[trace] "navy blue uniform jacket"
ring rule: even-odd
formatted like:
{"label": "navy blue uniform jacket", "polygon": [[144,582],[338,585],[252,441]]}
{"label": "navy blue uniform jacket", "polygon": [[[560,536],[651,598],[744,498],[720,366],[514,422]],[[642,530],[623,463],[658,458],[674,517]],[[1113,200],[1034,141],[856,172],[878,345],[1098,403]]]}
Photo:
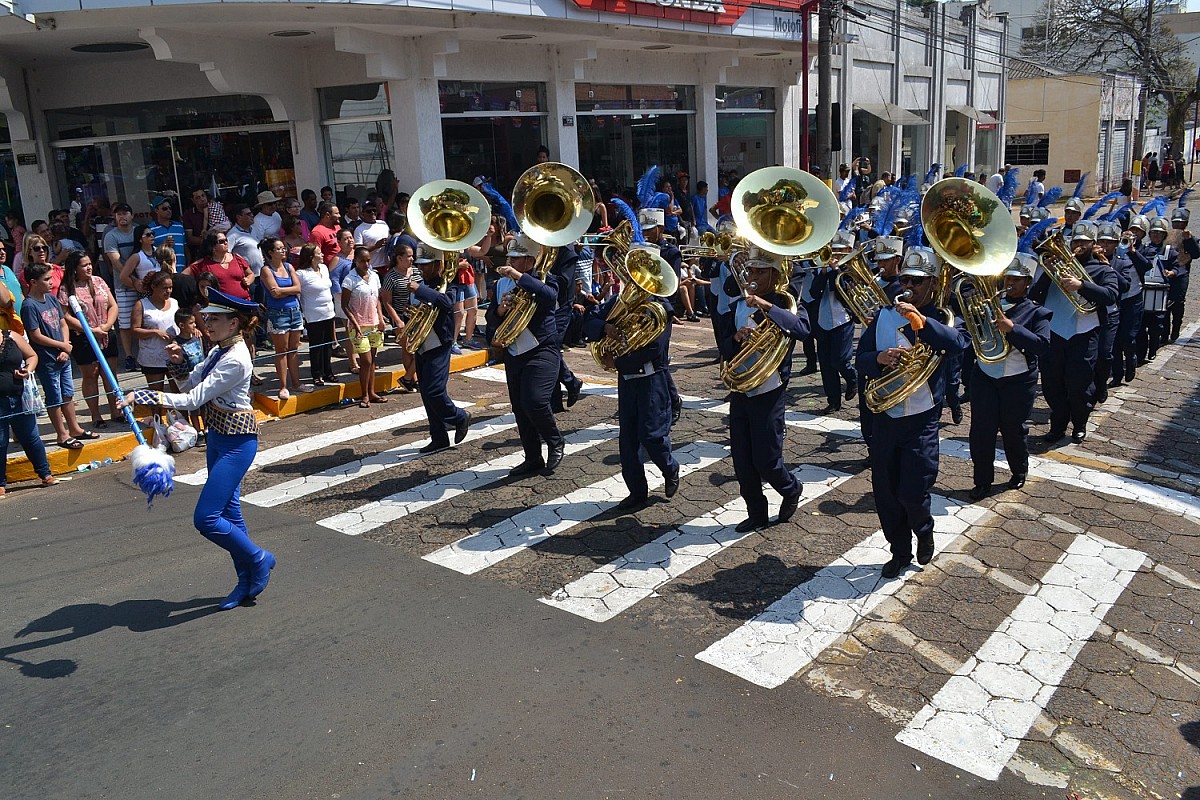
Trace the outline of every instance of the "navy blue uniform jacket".
{"label": "navy blue uniform jacket", "polygon": [[[805,338],[809,333],[809,321],[807,313],[802,305],[798,304],[794,314],[781,305],[790,298],[778,293],[770,293],[763,298],[774,305],[766,314],[777,325],[791,341],[788,351],[779,368],[779,373],[782,384],[786,386],[790,379],[792,353],[796,340]],[[731,314],[731,324],[722,332],[718,339],[718,348],[723,360],[728,361],[735,357],[743,345],[735,341],[734,337],[737,331],[732,323],[733,314]],[[751,319],[757,324],[764,322],[764,312],[756,310]]]}
{"label": "navy blue uniform jacket", "polygon": [[[517,287],[528,292],[535,300],[536,308],[527,329],[542,345],[557,341],[558,331],[554,314],[558,294],[556,286],[539,281],[536,276],[527,273],[522,275],[517,282]],[[487,327],[486,331],[489,344],[496,329],[502,319],[498,313],[499,297],[488,306],[486,315]]]}
{"label": "navy blue uniform jacket", "polygon": [[[971,346],[969,338],[959,327],[962,323],[958,320],[953,328],[940,321],[943,313],[931,302],[918,310],[926,319],[926,324],[916,335],[916,339],[925,343],[935,351],[941,352],[947,357],[960,353]],[[856,358],[857,367],[860,375],[869,380],[882,376],[883,368],[877,361],[878,354],[876,330],[880,315],[876,315],[869,324],[860,338]],[[944,401],[947,369],[936,369],[928,382],[934,405],[939,405]],[[911,326],[903,330],[912,343],[913,338]]]}
{"label": "navy blue uniform jacket", "polygon": [[[619,374],[630,374],[641,371],[646,362],[652,362],[657,371],[668,367],[669,345],[672,328],[671,320],[673,312],[671,304],[666,299],[654,297],[648,302],[658,302],[666,310],[667,322],[663,331],[656,339],[645,346],[615,359],[615,366]],[[605,338],[604,329],[607,318],[618,298],[613,297],[587,311],[583,324],[583,334],[586,341],[597,342]]]}

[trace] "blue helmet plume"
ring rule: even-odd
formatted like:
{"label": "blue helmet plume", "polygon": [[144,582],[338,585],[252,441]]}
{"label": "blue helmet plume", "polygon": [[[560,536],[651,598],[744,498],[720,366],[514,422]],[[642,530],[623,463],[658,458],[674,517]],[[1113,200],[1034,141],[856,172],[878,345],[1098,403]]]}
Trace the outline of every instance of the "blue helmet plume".
{"label": "blue helmet plume", "polygon": [[1177,208],[1184,208],[1187,199],[1189,195],[1193,193],[1194,190],[1192,188],[1188,188],[1182,193],[1178,199],[1178,203]]}
{"label": "blue helmet plume", "polygon": [[847,179],[845,186],[841,190],[838,195],[838,199],[840,203],[850,202],[850,196],[855,192],[855,183],[853,180]]}
{"label": "blue helmet plume", "polygon": [[845,216],[839,225],[839,229],[848,230],[853,223],[854,219],[868,210],[867,206],[858,206],[851,209]]}
{"label": "blue helmet plume", "polygon": [[651,203],[657,191],[657,186],[659,174],[659,167],[656,165],[649,167],[637,184],[637,197],[640,205],[644,207]]}
{"label": "blue helmet plume", "polygon": [[1019,169],[1011,166],[1005,174],[1003,186],[998,194],[998,197],[1010,211],[1016,195],[1018,187],[1018,179]]}
{"label": "blue helmet plume", "polygon": [[1087,220],[1091,218],[1102,206],[1121,196],[1121,191],[1115,191],[1107,194],[1098,200],[1084,212],[1082,219]]}
{"label": "blue helmet plume", "polygon": [[[1133,201],[1128,201],[1112,211],[1100,217],[1100,221],[1105,222],[1115,222],[1133,211],[1134,205]],[[1165,197],[1163,208],[1165,209]],[[1143,213],[1146,211],[1143,208]]]}
{"label": "blue helmet plume", "polygon": [[1167,209],[1167,197],[1160,195],[1143,205],[1138,214],[1149,216],[1152,211],[1155,216],[1164,216]]}
{"label": "blue helmet plume", "polygon": [[1077,183],[1072,196],[1074,198],[1082,198],[1086,189],[1086,182],[1091,172],[1083,174]]}
{"label": "blue helmet plume", "polygon": [[629,222],[632,230],[632,242],[638,244],[645,243],[644,235],[640,224],[635,213],[625,201],[617,197],[613,197],[609,202],[617,211],[619,216],[624,220]]}
{"label": "blue helmet plume", "polygon": [[1061,197],[1063,193],[1063,188],[1055,186],[1046,191],[1038,205],[1043,208],[1047,208]]}
{"label": "blue helmet plume", "polygon": [[[923,183],[932,185],[935,182],[941,170],[941,163],[933,163],[924,178]],[[965,170],[965,164],[964,166],[964,172]]]}
{"label": "blue helmet plume", "polygon": [[894,226],[902,211],[908,211],[910,215],[920,207],[920,196],[916,191],[904,190],[887,194],[883,203],[876,212],[873,227],[877,235],[891,235]]}
{"label": "blue helmet plume", "polygon": [[1019,239],[1017,248],[1019,252],[1033,254],[1033,245],[1047,233],[1049,229],[1058,224],[1058,219],[1051,217],[1035,224]]}
{"label": "blue helmet plume", "polygon": [[485,182],[479,186],[480,191],[491,203],[499,208],[501,213],[504,217],[510,231],[517,233],[521,232],[520,226],[516,218],[512,207],[508,200],[493,187],[490,182]]}

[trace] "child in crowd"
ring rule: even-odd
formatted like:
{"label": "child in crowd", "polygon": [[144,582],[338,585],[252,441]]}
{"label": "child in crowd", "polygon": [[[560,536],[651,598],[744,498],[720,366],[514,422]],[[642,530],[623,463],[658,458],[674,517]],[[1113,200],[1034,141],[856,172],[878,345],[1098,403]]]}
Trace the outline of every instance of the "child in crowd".
{"label": "child in crowd", "polygon": [[[190,310],[180,309],[175,313],[175,321],[179,331],[174,341],[182,351],[185,366],[189,374],[203,361],[205,356],[204,339],[197,326],[195,316]],[[199,433],[203,431],[203,418],[199,411],[193,411],[188,414],[190,421]]]}

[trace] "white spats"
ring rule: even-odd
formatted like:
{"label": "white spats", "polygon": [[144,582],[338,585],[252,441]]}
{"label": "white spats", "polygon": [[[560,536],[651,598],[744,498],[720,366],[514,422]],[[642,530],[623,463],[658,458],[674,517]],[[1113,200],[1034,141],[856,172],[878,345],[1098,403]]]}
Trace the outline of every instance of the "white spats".
{"label": "white spats", "polygon": [[[293,479],[242,497],[242,502],[264,507],[271,507],[327,490],[338,485],[398,467],[420,457],[420,449],[429,444],[430,440],[426,438],[327,469],[320,472]],[[471,439],[485,438],[508,431],[516,427],[515,417],[510,414],[471,426],[469,435]]]}
{"label": "white spats", "polygon": [[[498,563],[548,538],[569,530],[577,525],[612,509],[626,493],[623,480],[618,474],[531,508],[475,534],[459,540],[428,555],[424,559],[464,574],[473,574]],[[706,442],[696,442],[674,452],[682,476],[706,468],[729,456],[728,448]],[[653,466],[647,469],[648,488],[654,492],[664,483],[663,478]]]}
{"label": "white spats", "polygon": [[[318,521],[319,525],[350,535],[361,535],[396,520],[459,496],[470,490],[479,489],[503,479],[511,469],[523,461],[523,451],[519,450],[366,504],[351,510]],[[605,423],[577,431],[565,437],[565,455],[569,456],[618,437],[619,427],[610,423]]]}
{"label": "white spats", "polygon": [[1022,600],[973,657],[969,659],[896,738],[908,746],[984,778],[997,780],[1083,647],[1144,562],[1145,554],[1087,534],[1078,536],[1046,574],[1035,592]]}
{"label": "white spats", "polygon": [[[661,587],[749,535],[735,532],[734,527],[747,517],[744,499],[738,498],[729,503],[693,520],[647,544],[572,582],[540,602],[597,622],[607,621],[644,599],[651,596]],[[804,465],[791,473],[802,483],[801,507],[819,498],[849,479],[849,475]],[[779,503],[772,493],[770,515],[777,515]]]}
{"label": "white spats", "polygon": [[[807,666],[826,648],[848,632],[866,615],[901,587],[911,570],[890,581],[881,578],[880,567],[892,557],[883,532],[878,531],[734,631],[698,654],[698,659],[766,688],[778,687]],[[940,552],[986,513],[983,508],[966,506],[933,494],[932,504],[935,526],[935,554]]]}

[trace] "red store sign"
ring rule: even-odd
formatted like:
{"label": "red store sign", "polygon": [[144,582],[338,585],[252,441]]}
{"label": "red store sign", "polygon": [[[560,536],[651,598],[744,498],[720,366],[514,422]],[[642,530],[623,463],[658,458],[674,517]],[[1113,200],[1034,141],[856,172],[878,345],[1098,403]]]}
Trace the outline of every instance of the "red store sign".
{"label": "red store sign", "polygon": [[[637,16],[670,19],[694,23],[727,26],[735,25],[748,9],[750,5],[744,0],[667,0],[574,0],[577,6],[590,10]],[[815,2],[802,2],[798,0],[759,0],[753,4],[759,7],[797,12],[814,8]]]}

